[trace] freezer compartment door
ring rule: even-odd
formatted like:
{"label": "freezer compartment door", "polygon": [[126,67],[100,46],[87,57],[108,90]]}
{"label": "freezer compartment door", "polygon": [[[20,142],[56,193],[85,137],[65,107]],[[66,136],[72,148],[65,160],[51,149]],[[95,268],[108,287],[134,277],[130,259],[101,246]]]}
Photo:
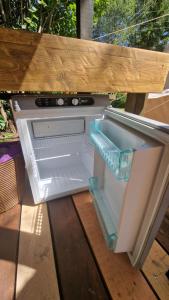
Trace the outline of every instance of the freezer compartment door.
{"label": "freezer compartment door", "polygon": [[85,130],[85,122],[84,118],[74,119],[70,121],[69,119],[65,120],[55,120],[35,120],[32,124],[34,136],[36,138],[41,138],[57,136],[63,136],[79,134],[83,134]]}
{"label": "freezer compartment door", "polygon": [[[92,195],[95,208],[106,241],[109,247],[115,252],[128,252],[131,262],[135,266],[139,266],[143,261],[141,254],[145,248],[145,242],[149,237],[151,225],[154,218],[159,206],[160,200],[163,194],[164,188],[166,186],[169,161],[168,144],[166,135],[160,134],[159,130],[153,130],[153,127],[149,128],[143,123],[133,119],[129,122],[122,122],[117,112],[111,109],[106,111],[104,118],[98,119],[91,123],[90,132],[90,139],[95,148],[94,167],[94,177],[89,179],[90,190]],[[144,228],[145,235],[142,233]]]}
{"label": "freezer compartment door", "polygon": [[33,196],[34,200],[35,203],[39,203],[43,197],[43,191],[41,191],[39,183],[40,181],[38,169],[37,164],[35,158],[34,151],[32,145],[31,139],[28,127],[27,120],[23,119],[18,119],[17,122],[17,126],[20,138],[21,145],[24,157],[26,167],[30,183]]}

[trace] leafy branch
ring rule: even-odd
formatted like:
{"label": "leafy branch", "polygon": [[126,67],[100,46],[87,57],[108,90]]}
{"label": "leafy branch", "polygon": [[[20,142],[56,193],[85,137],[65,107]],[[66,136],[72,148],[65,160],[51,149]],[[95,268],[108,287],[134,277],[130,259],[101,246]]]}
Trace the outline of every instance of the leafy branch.
{"label": "leafy branch", "polygon": [[1,139],[10,138],[14,138],[18,137],[18,136],[13,120],[13,118],[10,106],[8,101],[0,99],[0,141]]}
{"label": "leafy branch", "polygon": [[20,0],[22,1],[14,0],[0,0],[0,26],[25,29],[30,31],[51,33],[69,36],[76,36],[76,0]]}

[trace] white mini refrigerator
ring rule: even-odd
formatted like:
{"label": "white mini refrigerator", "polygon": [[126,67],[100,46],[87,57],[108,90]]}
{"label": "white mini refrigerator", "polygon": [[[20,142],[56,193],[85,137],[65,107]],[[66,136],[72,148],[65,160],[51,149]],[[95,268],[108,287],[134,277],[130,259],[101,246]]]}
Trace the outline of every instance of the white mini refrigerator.
{"label": "white mini refrigerator", "polygon": [[37,111],[29,114],[27,109],[27,114],[17,113],[17,123],[27,171],[35,204],[69,195],[89,189],[93,198],[93,202],[107,246],[115,252],[127,252],[133,265],[138,267],[142,265],[154,239],[169,203],[168,181],[169,177],[169,138],[167,125],[123,112],[118,109],[86,106],[85,107],[55,108],[55,110]]}

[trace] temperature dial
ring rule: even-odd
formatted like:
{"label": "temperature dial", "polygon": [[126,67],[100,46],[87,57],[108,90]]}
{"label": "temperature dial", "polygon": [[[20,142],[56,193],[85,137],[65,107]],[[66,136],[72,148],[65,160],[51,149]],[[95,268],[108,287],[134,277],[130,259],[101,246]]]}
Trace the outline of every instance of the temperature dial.
{"label": "temperature dial", "polygon": [[60,106],[63,106],[64,104],[64,99],[60,98],[57,100],[57,104]]}
{"label": "temperature dial", "polygon": [[72,103],[75,107],[76,106],[79,104],[79,99],[75,98],[72,99]]}

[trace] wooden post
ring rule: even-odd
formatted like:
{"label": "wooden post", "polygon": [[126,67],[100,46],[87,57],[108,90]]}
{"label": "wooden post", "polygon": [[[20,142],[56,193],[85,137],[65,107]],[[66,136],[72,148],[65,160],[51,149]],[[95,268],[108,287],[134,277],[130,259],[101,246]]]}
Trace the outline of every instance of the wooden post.
{"label": "wooden post", "polygon": [[92,37],[93,18],[93,0],[77,0],[76,3],[76,7],[77,25],[77,37],[81,38],[82,39],[91,39]]}
{"label": "wooden post", "polygon": [[139,115],[141,112],[144,106],[145,98],[146,98],[146,94],[144,93],[128,93],[125,107],[125,111],[135,114]]}
{"label": "wooden post", "polygon": [[76,30],[77,38],[80,38],[80,1],[78,0],[76,0]]}

